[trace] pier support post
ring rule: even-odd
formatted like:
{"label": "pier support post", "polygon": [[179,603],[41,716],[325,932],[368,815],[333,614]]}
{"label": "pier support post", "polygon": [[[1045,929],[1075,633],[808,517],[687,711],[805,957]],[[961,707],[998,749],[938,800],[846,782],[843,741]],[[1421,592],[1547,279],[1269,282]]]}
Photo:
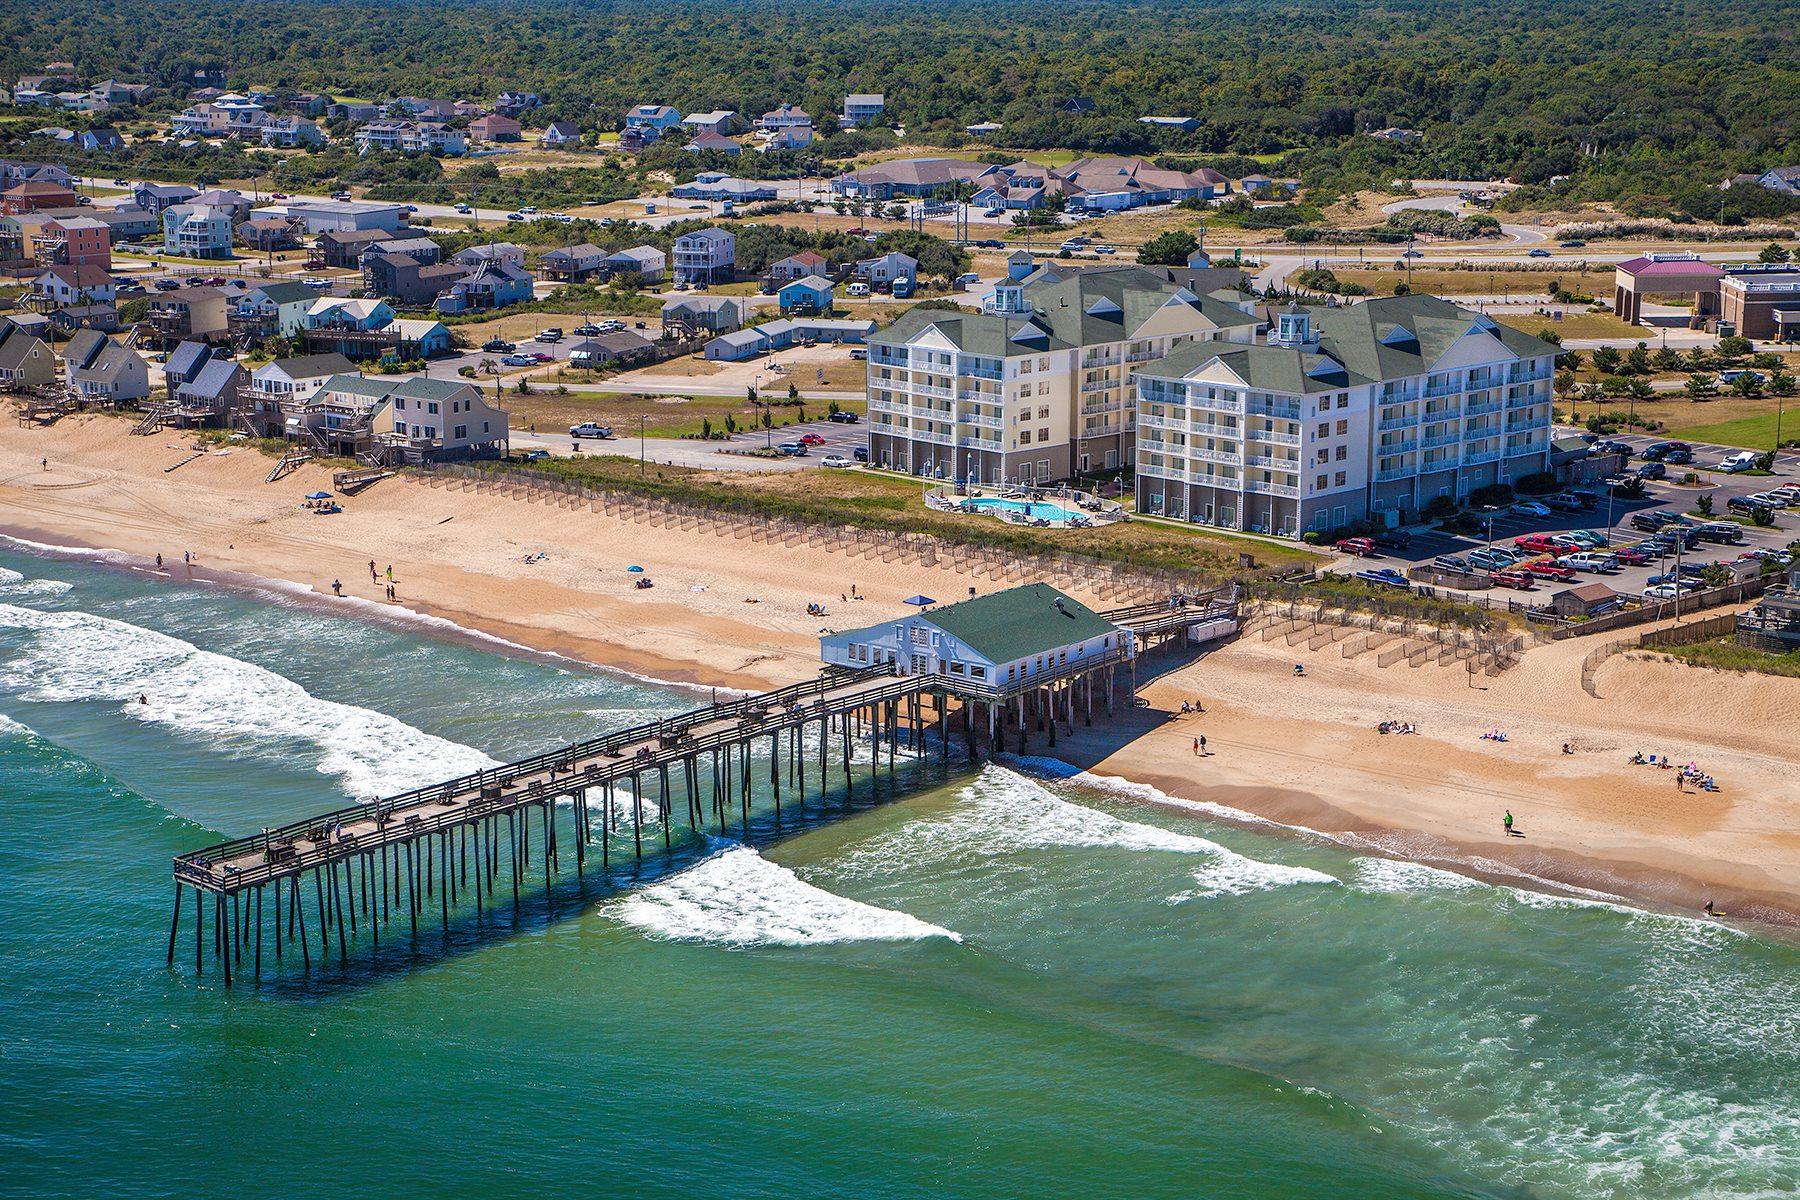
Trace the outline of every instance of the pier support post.
{"label": "pier support post", "polygon": [[175,888],[173,914],[168,942],[167,965],[172,968],[175,951],[175,945],[181,911],[183,885],[177,881]]}

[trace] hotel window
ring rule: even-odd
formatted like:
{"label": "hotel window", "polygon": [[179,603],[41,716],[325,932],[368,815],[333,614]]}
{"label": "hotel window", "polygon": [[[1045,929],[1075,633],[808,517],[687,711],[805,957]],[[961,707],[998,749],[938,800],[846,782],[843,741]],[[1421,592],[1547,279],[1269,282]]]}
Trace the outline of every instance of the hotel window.
{"label": "hotel window", "polygon": [[1340,409],[1346,409],[1349,405],[1349,397],[1347,393],[1337,396],[1337,407]]}
{"label": "hotel window", "polygon": [[1316,463],[1323,464],[1329,461],[1329,450],[1321,447],[1316,454]]}
{"label": "hotel window", "polygon": [[1315,488],[1323,490],[1327,485],[1327,476],[1322,474],[1316,477]]}
{"label": "hotel window", "polygon": [[1337,461],[1345,461],[1347,458],[1347,447],[1341,445],[1336,448],[1336,452],[1335,456]]}
{"label": "hotel window", "polygon": [[1045,406],[1038,409],[1038,420],[1048,420],[1050,416],[1050,412],[1049,407]]}
{"label": "hotel window", "polygon": [[1330,436],[1330,428],[1329,423],[1320,423],[1317,428],[1316,436],[1319,438],[1325,438]]}
{"label": "hotel window", "polygon": [[1320,413],[1329,412],[1331,405],[1330,396],[1321,399],[1318,405],[1318,410]]}
{"label": "hotel window", "polygon": [[1346,483],[1346,472],[1338,471],[1335,475],[1335,480],[1336,486],[1344,486]]}
{"label": "hotel window", "polygon": [[1348,434],[1348,424],[1347,420],[1339,420],[1336,425],[1336,433],[1340,435]]}
{"label": "hotel window", "polygon": [[1032,442],[1032,431],[1028,429],[1020,432],[1019,445],[1030,445]]}

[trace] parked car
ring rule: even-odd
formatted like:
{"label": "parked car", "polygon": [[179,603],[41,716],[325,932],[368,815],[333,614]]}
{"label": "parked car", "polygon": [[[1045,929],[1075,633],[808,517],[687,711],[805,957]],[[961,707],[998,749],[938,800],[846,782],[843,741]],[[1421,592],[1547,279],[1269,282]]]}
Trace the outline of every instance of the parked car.
{"label": "parked car", "polygon": [[1653,561],[1653,555],[1636,546],[1629,546],[1612,551],[1612,556],[1620,562],[1631,565],[1643,565]]}
{"label": "parked car", "polygon": [[1665,454],[1662,461],[1667,464],[1674,465],[1682,465],[1691,464],[1694,460],[1693,451],[1685,449],[1672,449]]}
{"label": "parked car", "polygon": [[807,447],[799,441],[791,441],[779,444],[778,449],[789,456],[806,456],[808,452]]}
{"label": "parked car", "polygon": [[1524,564],[1521,570],[1535,578],[1563,582],[1572,581],[1578,578],[1578,574],[1573,568],[1562,565],[1558,560],[1540,559]]}
{"label": "parked car", "polygon": [[522,452],[519,456],[520,460],[527,462],[547,460],[551,457],[549,451],[542,448],[534,448]]}
{"label": "parked car", "polygon": [[309,287],[322,290],[328,289],[333,285],[330,279],[322,277],[307,277],[302,280],[303,285]]}
{"label": "parked car", "polygon": [[1380,586],[1410,590],[1411,584],[1405,575],[1393,568],[1379,568],[1359,572],[1354,576],[1358,580]]}
{"label": "parked car", "polygon": [[1750,494],[1747,498],[1756,503],[1761,504],[1772,509],[1780,509],[1788,507],[1789,502],[1782,494],[1772,491]]}
{"label": "parked car", "polygon": [[593,422],[585,422],[571,427],[569,431],[571,438],[611,439],[614,435],[612,428]]}
{"label": "parked car", "polygon": [[1525,500],[1514,504],[1511,511],[1517,515],[1533,517],[1547,517],[1551,515],[1551,509],[1545,504],[1537,501]]}
{"label": "parked car", "polygon": [[1580,239],[1569,239],[1559,242],[1559,248],[1581,248],[1586,245],[1585,241]]}
{"label": "parked car", "polygon": [[1592,445],[1590,449],[1594,455],[1603,455],[1618,454],[1629,458],[1633,453],[1633,447],[1628,443],[1616,440],[1603,440]]}
{"label": "parked car", "polygon": [[1404,530],[1395,528],[1379,531],[1373,535],[1372,540],[1378,549],[1385,549],[1402,550],[1411,544],[1411,535]]}
{"label": "parked car", "polygon": [[553,355],[540,351],[533,352],[526,352],[533,361],[539,364],[545,364],[555,362]]}
{"label": "parked car", "polygon": [[1462,557],[1446,555],[1435,558],[1431,565],[1436,570],[1455,573],[1472,573],[1473,569],[1468,559]]}
{"label": "parked car", "polygon": [[1743,540],[1742,528],[1733,522],[1723,521],[1708,521],[1697,527],[1697,531],[1701,540],[1726,544],[1741,544]]}
{"label": "parked car", "polygon": [[1677,441],[1658,441],[1646,447],[1642,452],[1642,457],[1648,461],[1662,461],[1670,451],[1683,450],[1691,452],[1692,448],[1688,443]]}
{"label": "parked car", "polygon": [[817,433],[812,432],[808,432],[801,435],[797,440],[802,444],[807,446],[826,445],[826,439]]}
{"label": "parked car", "polygon": [[520,212],[510,212],[505,215],[505,220],[509,222],[523,222],[525,218]]}
{"label": "parked car", "polygon": [[1754,518],[1757,513],[1764,513],[1772,516],[1774,511],[1767,506],[1760,504],[1748,497],[1732,497],[1727,502],[1727,511],[1736,512]]}
{"label": "parked car", "polygon": [[1765,377],[1757,371],[1748,369],[1732,369],[1719,372],[1717,383],[1721,386],[1728,386],[1734,383],[1738,378],[1749,376],[1755,384],[1765,383]]}
{"label": "parked car", "polygon": [[1471,566],[1489,571],[1507,568],[1517,561],[1519,556],[1500,547],[1492,547],[1475,550],[1468,555],[1468,561]]}
{"label": "parked car", "polygon": [[852,424],[858,423],[860,419],[858,414],[849,410],[839,410],[830,414],[829,419],[835,423]]}
{"label": "parked car", "polygon": [[1524,591],[1534,590],[1535,584],[1532,575],[1522,570],[1505,569],[1493,572],[1490,576],[1491,582],[1496,586],[1508,587]]}
{"label": "parked car", "polygon": [[[164,291],[170,291],[179,289],[181,285],[180,281],[172,278],[163,278],[155,281],[154,285],[157,290]],[[306,281],[309,286],[314,285],[312,280]]]}
{"label": "parked car", "polygon": [[1373,557],[1378,556],[1378,552],[1372,540],[1365,537],[1355,537],[1342,539],[1335,543],[1335,549],[1342,553],[1363,557]]}
{"label": "parked car", "polygon": [[470,214],[473,210],[469,204],[462,202],[458,202],[454,207],[454,211],[460,214]]}
{"label": "parked car", "polygon": [[1098,255],[1112,255],[1116,254],[1116,249],[1112,245],[1106,244],[1099,244],[1092,247],[1094,253]]}
{"label": "parked car", "polygon": [[1578,529],[1566,532],[1565,536],[1582,546],[1589,549],[1605,547],[1609,544],[1609,539],[1606,535],[1590,529]]}
{"label": "parked car", "polygon": [[1543,503],[1558,512],[1578,512],[1590,506],[1584,497],[1576,497],[1566,493],[1557,493],[1544,498]]}
{"label": "parked car", "polygon": [[840,455],[826,455],[821,461],[821,466],[828,468],[840,469],[853,467],[855,465],[853,460]]}
{"label": "parked car", "polygon": [[865,463],[869,462],[869,453],[866,447],[855,447],[852,451],[852,456],[855,461]]}
{"label": "parked car", "polygon": [[1636,473],[1639,478],[1650,480],[1660,480],[1667,477],[1667,468],[1660,461],[1651,461],[1643,464],[1637,468]]}
{"label": "parked car", "polygon": [[1642,594],[1645,599],[1656,600],[1673,600],[1690,593],[1695,588],[1671,583],[1661,583],[1647,586]]}
{"label": "parked car", "polygon": [[532,355],[519,353],[512,353],[501,356],[500,362],[505,365],[512,366],[535,366],[539,364]]}
{"label": "parked car", "polygon": [[481,350],[489,352],[510,353],[516,349],[515,343],[496,337],[482,344]]}
{"label": "parked car", "polygon": [[541,331],[536,335],[535,340],[541,343],[553,344],[561,341],[564,335],[561,329],[556,327],[551,327]]}

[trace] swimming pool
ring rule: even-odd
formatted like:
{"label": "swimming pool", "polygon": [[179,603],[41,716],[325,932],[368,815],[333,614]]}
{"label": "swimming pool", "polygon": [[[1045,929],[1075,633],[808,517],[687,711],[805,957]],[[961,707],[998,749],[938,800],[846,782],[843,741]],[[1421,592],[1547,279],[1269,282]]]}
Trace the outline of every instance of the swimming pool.
{"label": "swimming pool", "polygon": [[1047,502],[1032,502],[994,497],[976,497],[963,501],[965,506],[990,512],[996,515],[1022,513],[1033,518],[1061,522],[1066,522],[1077,516],[1083,515],[1078,511],[1065,508],[1061,505]]}

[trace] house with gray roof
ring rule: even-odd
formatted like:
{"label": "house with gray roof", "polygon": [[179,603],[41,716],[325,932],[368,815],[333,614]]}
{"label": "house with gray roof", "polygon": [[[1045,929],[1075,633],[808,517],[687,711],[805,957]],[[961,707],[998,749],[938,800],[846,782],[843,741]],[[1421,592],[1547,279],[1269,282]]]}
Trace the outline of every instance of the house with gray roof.
{"label": "house with gray roof", "polygon": [[147,363],[133,351],[99,331],[88,329],[77,332],[64,346],[63,355],[69,384],[84,400],[115,405],[140,401],[149,397],[150,389]]}
{"label": "house with gray roof", "polygon": [[1190,290],[1142,267],[1118,266],[1068,273],[1042,268],[1005,281],[983,300],[981,313],[914,308],[868,339],[869,459],[876,465],[932,478],[1035,484],[1121,468],[1133,462],[1136,426],[1131,399],[1131,372],[1186,342],[1250,344],[1258,319],[1237,306]]}
{"label": "house with gray roof", "polygon": [[46,343],[14,323],[0,320],[0,390],[13,391],[53,384],[56,379],[55,355]]}
{"label": "house with gray roof", "polygon": [[1437,297],[1416,294],[1339,307],[1289,305],[1275,312],[1266,342],[1253,345],[1184,344],[1136,371],[1137,511],[1228,528],[1288,536],[1327,531],[1364,519],[1396,525],[1415,518],[1437,497],[1466,498],[1470,491],[1547,470],[1550,441],[1550,399],[1556,346]]}
{"label": "house with gray roof", "polygon": [[667,255],[661,250],[652,246],[638,246],[615,252],[607,257],[606,264],[609,273],[637,273],[644,283],[660,283],[665,276],[667,268]]}

